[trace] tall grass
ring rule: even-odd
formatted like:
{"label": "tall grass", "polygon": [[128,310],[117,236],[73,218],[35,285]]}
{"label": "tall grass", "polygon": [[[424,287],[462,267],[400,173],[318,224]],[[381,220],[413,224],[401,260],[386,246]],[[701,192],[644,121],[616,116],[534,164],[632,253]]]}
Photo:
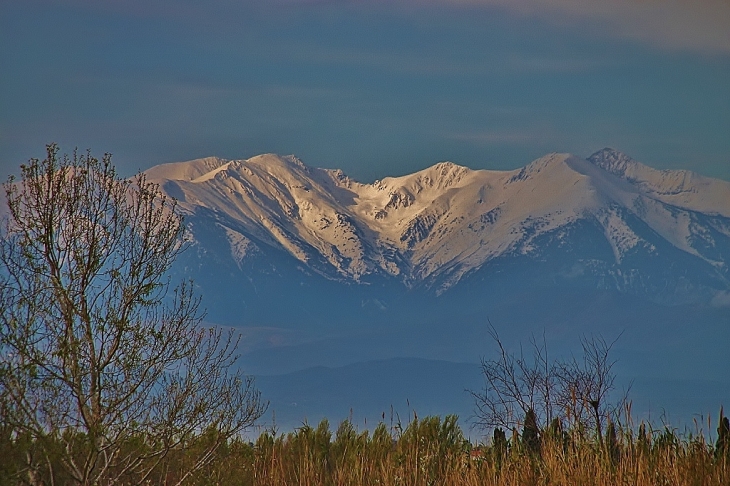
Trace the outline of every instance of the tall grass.
{"label": "tall grass", "polygon": [[[654,429],[643,424],[637,428],[608,425],[603,442],[596,440],[596,434],[584,429],[564,430],[557,424],[526,442],[517,431],[499,431],[484,444],[473,444],[466,440],[455,416],[415,418],[404,427],[380,424],[371,432],[357,430],[350,421],[341,422],[333,434],[326,419],[315,427],[305,425],[287,434],[263,433],[252,443],[239,439],[228,442],[206,467],[196,472],[186,483],[200,485],[322,486],[368,485],[389,486],[464,485],[468,486],[555,485],[698,485],[730,485],[730,434],[726,420],[721,416],[716,442],[708,440],[705,433],[681,434],[669,428]],[[0,447],[1,453],[0,484],[27,484],[28,478],[23,475],[22,459],[33,452],[33,443],[3,432]],[[178,473],[198,449],[204,448],[208,439],[205,433],[169,455],[144,484],[172,485],[181,479]],[[36,484],[54,484],[49,476]],[[65,479],[56,477],[55,484],[66,484]]]}
{"label": "tall grass", "polygon": [[[475,445],[466,440],[453,415],[443,418],[433,417],[413,421],[404,429],[381,424],[371,433],[357,431],[349,421],[342,422],[333,435],[326,420],[314,428],[306,425],[291,433],[275,436],[264,432],[254,444],[238,443],[194,479],[198,484],[265,485],[277,486],[352,485],[445,485],[637,485],[730,485],[730,455],[726,447],[709,443],[703,434],[681,435],[669,429],[654,430],[644,425],[636,432],[628,428],[613,427],[613,435],[606,433],[607,439],[600,443],[584,431],[553,430],[540,436],[537,449],[525,445],[518,434],[513,432],[506,442]],[[225,478],[215,472],[226,470]]]}

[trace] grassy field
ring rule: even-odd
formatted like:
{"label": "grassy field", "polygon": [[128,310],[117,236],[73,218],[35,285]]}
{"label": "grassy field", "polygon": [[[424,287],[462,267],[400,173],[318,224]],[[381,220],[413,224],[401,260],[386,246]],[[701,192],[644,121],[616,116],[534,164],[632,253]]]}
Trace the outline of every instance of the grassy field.
{"label": "grassy field", "polygon": [[578,431],[547,432],[539,437],[539,441],[528,447],[515,431],[505,440],[490,440],[488,444],[476,445],[467,442],[453,415],[443,419],[432,417],[412,421],[403,429],[380,424],[372,433],[358,431],[346,420],[333,433],[325,420],[315,427],[305,425],[292,433],[276,436],[264,432],[254,444],[239,442],[231,443],[208,468],[198,473],[195,480],[198,484],[265,485],[593,485],[730,485],[730,455],[727,438],[710,444],[703,434],[680,434],[669,429],[655,430],[642,425],[634,432],[628,429],[614,428],[606,433],[603,443],[599,443],[592,434]]}
{"label": "grassy field", "polygon": [[[730,435],[722,418],[711,439],[702,431],[680,434],[668,428],[657,430],[644,425],[634,428],[608,426],[600,442],[595,431],[551,429],[528,441],[525,431],[497,432],[484,444],[474,444],[466,440],[455,416],[414,418],[405,426],[380,424],[372,431],[359,431],[348,421],[343,421],[333,432],[325,419],[315,427],[305,425],[288,434],[262,433],[254,443],[242,440],[229,441],[205,467],[186,479],[185,484],[208,485],[263,485],[280,486],[303,485],[481,485],[730,485]],[[4,434],[1,450],[0,484],[72,484],[53,467],[51,456],[46,477],[35,477],[32,482],[24,472],[22,464],[34,451],[33,443]],[[185,470],[187,458],[205,446],[206,435],[202,434],[165,458],[148,478],[128,476],[122,484],[133,484],[143,479],[142,484],[176,484],[181,480],[178,471]]]}

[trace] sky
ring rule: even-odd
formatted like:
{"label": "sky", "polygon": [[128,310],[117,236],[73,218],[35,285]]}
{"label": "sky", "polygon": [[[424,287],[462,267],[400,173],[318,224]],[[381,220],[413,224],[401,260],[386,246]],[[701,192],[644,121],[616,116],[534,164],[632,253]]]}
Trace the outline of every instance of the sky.
{"label": "sky", "polygon": [[638,0],[402,0],[398,1],[228,0],[201,2],[190,0],[0,0],[0,181],[19,172],[18,166],[32,157],[44,157],[46,143],[58,142],[64,152],[90,149],[96,156],[110,151],[122,176],[162,163],[203,157],[246,158],[262,153],[295,154],[310,166],[341,169],[361,182],[410,173],[446,159],[472,168],[513,169],[553,151],[586,156],[604,147],[613,147],[654,168],[691,169],[704,175],[730,180],[730,1]]}

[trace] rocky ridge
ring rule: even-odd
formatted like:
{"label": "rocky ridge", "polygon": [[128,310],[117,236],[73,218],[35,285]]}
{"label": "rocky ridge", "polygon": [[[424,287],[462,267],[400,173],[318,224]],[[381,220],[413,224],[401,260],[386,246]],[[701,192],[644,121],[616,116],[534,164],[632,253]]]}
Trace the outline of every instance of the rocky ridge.
{"label": "rocky ridge", "polygon": [[[228,249],[228,257],[239,266],[274,249],[293,257],[303,269],[330,279],[362,284],[374,278],[396,279],[411,287],[423,285],[440,293],[452,287],[468,275],[486,268],[491,262],[506,258],[553,259],[558,255],[577,271],[600,275],[605,285],[630,288],[640,282],[674,279],[673,285],[705,286],[712,295],[730,291],[730,183],[689,172],[652,169],[613,149],[604,149],[585,159],[569,154],[549,154],[515,171],[472,170],[446,161],[403,177],[388,177],[370,184],[356,182],[339,170],[311,168],[294,156],[262,155],[245,160],[203,159],[157,166],[147,171],[147,176],[180,201],[198,246],[203,247],[213,222]],[[590,235],[600,241],[583,252],[575,250]]]}

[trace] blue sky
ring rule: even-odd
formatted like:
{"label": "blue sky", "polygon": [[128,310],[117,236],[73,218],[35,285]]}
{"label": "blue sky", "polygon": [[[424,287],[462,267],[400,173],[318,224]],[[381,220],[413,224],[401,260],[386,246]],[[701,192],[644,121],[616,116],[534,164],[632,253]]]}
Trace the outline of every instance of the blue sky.
{"label": "blue sky", "polygon": [[725,0],[707,0],[703,2],[538,0],[248,1],[139,0],[100,2],[89,0],[0,0],[0,178],[4,179],[30,157],[43,157],[45,144],[56,140],[64,151],[90,148],[95,155],[110,151],[124,176],[160,163],[213,155],[241,159],[265,152],[294,153],[311,166],[338,167],[361,182],[408,173],[445,159],[474,168],[517,168],[548,152],[570,152],[585,156],[608,145],[656,168],[685,168],[730,181],[730,3]]}

